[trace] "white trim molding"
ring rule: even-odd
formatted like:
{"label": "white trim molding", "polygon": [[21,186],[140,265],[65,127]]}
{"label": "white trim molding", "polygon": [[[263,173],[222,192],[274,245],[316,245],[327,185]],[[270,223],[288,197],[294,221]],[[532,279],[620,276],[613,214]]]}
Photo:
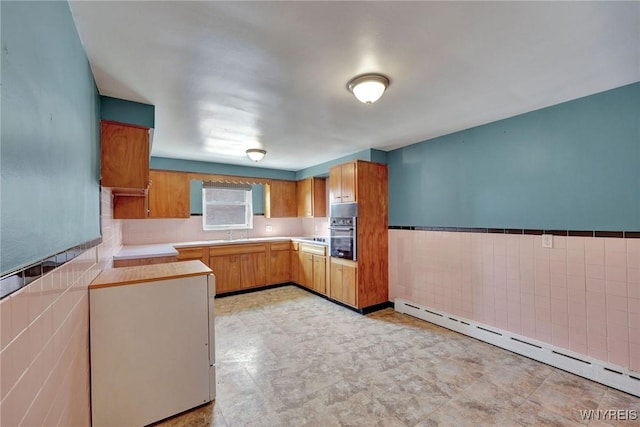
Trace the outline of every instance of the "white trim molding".
{"label": "white trim molding", "polygon": [[640,397],[640,373],[577,353],[566,349],[477,322],[401,299],[397,298],[394,302],[395,311],[409,315],[477,339],[527,357],[636,396]]}

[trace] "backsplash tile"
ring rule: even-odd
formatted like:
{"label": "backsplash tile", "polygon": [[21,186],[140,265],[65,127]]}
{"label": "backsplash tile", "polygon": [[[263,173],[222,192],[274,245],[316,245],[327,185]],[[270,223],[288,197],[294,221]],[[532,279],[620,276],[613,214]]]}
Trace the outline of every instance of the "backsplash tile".
{"label": "backsplash tile", "polygon": [[[202,231],[202,216],[192,216],[187,219],[157,219],[135,220],[123,220],[123,245],[137,245],[163,243],[171,243],[227,239],[228,231]],[[254,216],[253,230],[232,230],[232,236],[237,237],[297,236],[307,235],[312,236],[328,236],[328,218],[266,218],[262,216]],[[267,225],[272,227],[271,231],[266,230]]]}

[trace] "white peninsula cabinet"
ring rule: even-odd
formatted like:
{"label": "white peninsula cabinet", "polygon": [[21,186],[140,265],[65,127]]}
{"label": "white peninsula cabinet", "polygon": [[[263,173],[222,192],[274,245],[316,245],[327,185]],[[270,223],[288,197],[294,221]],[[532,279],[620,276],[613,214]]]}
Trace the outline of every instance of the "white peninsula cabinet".
{"label": "white peninsula cabinet", "polygon": [[92,425],[96,427],[105,426],[138,426],[147,425],[213,400],[215,396],[215,379],[214,310],[215,281],[211,270],[200,261],[181,262],[118,268],[103,271],[90,286],[90,330]]}

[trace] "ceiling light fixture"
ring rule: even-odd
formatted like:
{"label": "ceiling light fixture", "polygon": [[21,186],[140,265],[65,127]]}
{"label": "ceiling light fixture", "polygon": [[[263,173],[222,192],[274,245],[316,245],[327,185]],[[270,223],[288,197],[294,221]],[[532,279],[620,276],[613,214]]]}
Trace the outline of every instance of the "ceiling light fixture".
{"label": "ceiling light fixture", "polygon": [[263,158],[266,154],[266,150],[262,149],[254,148],[250,149],[246,149],[246,153],[249,158],[250,159],[255,162],[258,162],[263,159]]}
{"label": "ceiling light fixture", "polygon": [[378,100],[383,94],[390,83],[388,78],[379,74],[365,74],[353,78],[347,85],[348,90],[353,93],[356,98],[363,103],[369,104]]}

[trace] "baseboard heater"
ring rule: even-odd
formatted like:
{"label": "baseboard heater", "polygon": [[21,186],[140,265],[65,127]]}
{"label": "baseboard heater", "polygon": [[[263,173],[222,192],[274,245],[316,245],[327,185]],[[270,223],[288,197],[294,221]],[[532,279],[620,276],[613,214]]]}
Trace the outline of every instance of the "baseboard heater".
{"label": "baseboard heater", "polygon": [[401,299],[394,299],[395,311],[409,315],[477,339],[558,368],[633,395],[640,397],[640,373],[636,372],[562,348],[467,319]]}

